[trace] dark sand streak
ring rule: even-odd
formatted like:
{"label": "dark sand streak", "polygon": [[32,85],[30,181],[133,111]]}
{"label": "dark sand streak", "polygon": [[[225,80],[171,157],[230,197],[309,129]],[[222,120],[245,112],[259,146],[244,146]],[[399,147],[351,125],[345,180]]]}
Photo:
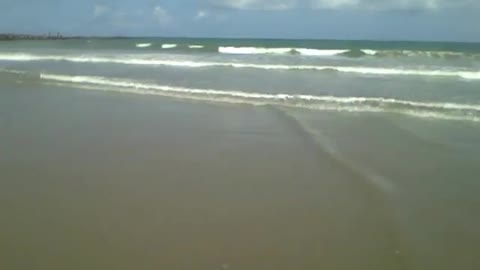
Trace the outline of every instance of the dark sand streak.
{"label": "dark sand streak", "polygon": [[382,224],[377,227],[379,230],[384,229],[388,238],[390,249],[394,251],[396,260],[397,269],[409,269],[407,255],[401,251],[406,250],[401,240],[401,235],[393,217],[394,210],[391,206],[388,197],[388,190],[378,184],[372,179],[372,175],[367,174],[365,170],[348,161],[336,150],[332,144],[327,145],[325,141],[318,139],[318,132],[313,132],[307,125],[297,118],[288,110],[274,106],[269,106],[273,112],[277,114],[280,119],[303,140],[306,149],[310,151],[317,158],[319,163],[324,162],[329,162],[329,166],[347,174],[347,177],[341,180],[349,181],[348,186],[362,195],[362,198],[369,201],[368,205],[377,207],[369,210],[381,215],[381,220]]}

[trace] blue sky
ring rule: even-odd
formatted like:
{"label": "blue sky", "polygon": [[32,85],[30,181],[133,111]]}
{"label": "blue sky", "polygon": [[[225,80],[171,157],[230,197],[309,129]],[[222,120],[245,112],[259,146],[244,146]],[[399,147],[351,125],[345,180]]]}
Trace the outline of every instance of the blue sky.
{"label": "blue sky", "polygon": [[0,0],[0,32],[42,33],[47,32],[60,32],[71,35],[107,35],[217,37],[249,37],[336,39],[422,40],[480,41],[480,0],[268,0],[100,0]]}

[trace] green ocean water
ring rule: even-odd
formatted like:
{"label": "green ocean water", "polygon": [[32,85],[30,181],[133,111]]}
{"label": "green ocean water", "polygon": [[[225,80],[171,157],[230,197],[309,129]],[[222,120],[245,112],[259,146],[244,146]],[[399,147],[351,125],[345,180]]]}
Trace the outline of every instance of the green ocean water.
{"label": "green ocean water", "polygon": [[16,41],[6,42],[0,45],[4,48],[11,48],[11,42],[18,48],[48,48],[55,47],[59,48],[84,49],[131,49],[133,43],[153,43],[150,49],[157,50],[161,49],[161,44],[177,44],[179,48],[187,49],[189,45],[200,45],[204,46],[203,51],[217,51],[218,47],[224,46],[243,47],[286,48],[338,49],[358,50],[362,49],[383,50],[400,50],[423,51],[445,51],[469,53],[480,53],[480,44],[476,43],[446,42],[427,42],[405,41],[378,41],[358,40],[354,41],[338,40],[310,40],[254,39],[228,39],[206,38],[153,38],[145,37],[143,38],[105,38],[101,39],[90,38],[76,39],[61,41]]}
{"label": "green ocean water", "polygon": [[120,88],[131,92],[131,86],[140,91],[220,101],[226,99],[253,103],[282,104],[288,106],[335,110],[371,111],[401,113],[416,117],[474,121],[478,121],[480,97],[477,90],[480,84],[480,58],[479,43],[447,43],[343,41],[286,40],[181,39],[144,38],[140,39],[90,39],[51,41],[17,41],[0,43],[1,76],[25,77],[30,80],[37,78],[37,83],[64,83],[84,86]]}

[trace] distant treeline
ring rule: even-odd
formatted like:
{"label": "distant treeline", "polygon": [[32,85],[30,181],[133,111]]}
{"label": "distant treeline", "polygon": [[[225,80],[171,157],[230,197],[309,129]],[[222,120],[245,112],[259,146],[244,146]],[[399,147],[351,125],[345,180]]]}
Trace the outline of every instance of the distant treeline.
{"label": "distant treeline", "polygon": [[0,33],[0,41],[4,41],[25,40],[57,40],[80,39],[129,39],[134,38],[136,37],[114,36],[65,36],[59,33],[54,34],[50,33],[42,35],[19,34],[9,34],[11,33],[4,34]]}
{"label": "distant treeline", "polygon": [[66,39],[69,37],[65,37],[59,33],[54,34],[50,33],[42,35],[38,35],[20,34],[14,34],[9,33],[5,34],[0,34],[0,40],[4,40],[2,41],[9,40],[51,40],[62,39]]}

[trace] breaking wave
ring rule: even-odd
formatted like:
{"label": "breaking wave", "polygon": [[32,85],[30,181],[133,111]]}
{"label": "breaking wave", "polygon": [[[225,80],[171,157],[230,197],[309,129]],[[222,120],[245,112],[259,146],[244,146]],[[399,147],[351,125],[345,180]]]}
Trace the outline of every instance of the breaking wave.
{"label": "breaking wave", "polygon": [[331,56],[354,57],[361,57],[365,56],[370,57],[418,57],[443,59],[458,58],[467,58],[480,59],[480,54],[476,53],[471,53],[447,51],[425,51],[403,50],[385,50],[363,49],[325,49],[303,48],[276,48],[254,47],[218,47],[218,52],[224,54],[234,54],[247,55],[251,54],[256,55],[260,54],[279,55],[294,55],[313,56],[326,57]]}
{"label": "breaking wave", "polygon": [[151,46],[153,44],[149,43],[137,43],[136,46],[138,48],[146,48]]}
{"label": "breaking wave", "polygon": [[341,54],[346,52],[349,50],[322,50],[318,49],[298,48],[272,48],[250,47],[219,47],[218,50],[220,53],[227,54],[299,54],[309,56],[332,56]]}
{"label": "breaking wave", "polygon": [[435,58],[439,58],[443,59],[450,58],[457,58],[468,57],[473,58],[480,57],[479,54],[459,52],[445,51],[424,51],[402,50],[377,50],[363,49],[362,52],[366,55],[374,56],[379,57],[416,57]]}
{"label": "breaking wave", "polygon": [[91,76],[74,76],[42,73],[35,76],[26,72],[2,70],[6,73],[11,73],[18,76],[25,76],[25,80],[36,78],[48,83],[61,83],[80,88],[128,93],[134,94],[155,95],[215,102],[238,103],[256,105],[272,105],[326,111],[394,113],[423,118],[453,120],[458,120],[480,122],[480,104],[471,104],[436,102],[423,102],[377,97],[344,97],[273,93],[261,93],[245,91],[190,88],[156,84],[139,81]]}
{"label": "breaking wave", "polygon": [[177,46],[177,44],[162,44],[162,49],[167,49],[176,48]]}
{"label": "breaking wave", "polygon": [[267,48],[247,47],[218,47],[218,52],[226,54],[286,54],[291,53],[293,49],[289,48]]}
{"label": "breaking wave", "polygon": [[270,70],[301,70],[324,71],[333,71],[343,73],[348,73],[383,76],[417,76],[440,77],[451,77],[472,80],[480,80],[480,71],[464,70],[444,70],[422,69],[385,68],[379,67],[351,66],[330,66],[308,65],[261,64],[232,62],[204,62],[175,60],[155,59],[135,55],[118,57],[82,56],[52,55],[11,54],[0,54],[0,60],[7,61],[67,61],[81,63],[107,63],[137,65],[168,66],[190,68],[222,67],[237,68],[246,68]]}

